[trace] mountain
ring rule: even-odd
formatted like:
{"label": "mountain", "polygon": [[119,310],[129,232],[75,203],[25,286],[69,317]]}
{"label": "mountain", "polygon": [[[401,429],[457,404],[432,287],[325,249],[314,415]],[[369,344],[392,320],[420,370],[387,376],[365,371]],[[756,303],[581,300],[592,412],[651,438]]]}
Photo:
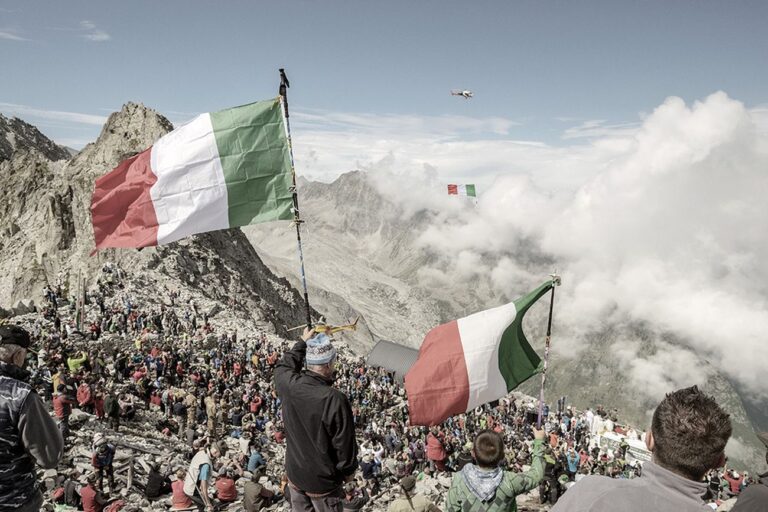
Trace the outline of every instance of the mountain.
{"label": "mountain", "polygon": [[69,159],[71,155],[67,148],[59,146],[42,134],[35,126],[31,125],[16,117],[8,118],[0,114],[0,161],[8,160],[15,154],[31,150],[38,152],[47,159],[53,161]]}
{"label": "mountain", "polygon": [[[341,175],[334,183],[298,182],[299,202],[304,221],[302,236],[310,302],[333,322],[343,322],[360,315],[364,331],[345,335],[360,355],[366,354],[379,338],[418,348],[428,329],[441,323],[512,300],[528,290],[522,289],[500,294],[489,276],[475,278],[469,286],[463,281],[429,279],[432,269],[439,268],[441,255],[430,252],[419,242],[434,222],[445,222],[441,208],[410,208],[407,202],[394,200],[374,174],[356,171]],[[594,328],[580,335],[579,350],[558,346],[552,351],[547,379],[546,399],[551,403],[563,395],[579,409],[599,405],[619,410],[620,418],[640,427],[648,426],[652,412],[660,397],[640,388],[632,375],[639,370],[624,348],[631,345],[636,356],[650,359],[683,354],[698,361],[698,367],[711,376],[699,386],[712,395],[731,413],[734,423],[734,440],[729,448],[732,459],[750,468],[764,468],[764,451],[744,402],[736,389],[705,357],[695,354],[671,334],[655,335],[649,326],[627,320],[620,323],[596,319]],[[295,232],[283,226],[255,225],[243,230],[269,267],[299,287]],[[532,275],[547,276],[554,263],[524,242],[508,256]],[[548,303],[542,299],[525,318],[526,331],[535,348],[542,353]],[[524,383],[521,392],[538,396],[539,377]],[[558,333],[569,327],[555,323],[554,348],[558,342]]]}
{"label": "mountain", "polygon": [[271,325],[270,330],[285,335],[287,326],[299,324],[304,317],[303,300],[287,281],[277,277],[265,266],[240,230],[230,230],[208,233],[164,246],[142,250],[104,250],[90,257],[94,244],[89,207],[95,179],[114,168],[120,161],[143,150],[172,128],[171,123],[156,112],[139,104],[129,103],[109,117],[98,138],[69,160],[62,160],[68,153],[52,143],[35,128],[19,120],[0,119],[5,141],[13,140],[13,146],[4,146],[0,170],[3,186],[0,192],[0,306],[7,307],[22,299],[40,300],[44,286],[61,284],[69,296],[76,293],[79,278],[84,279],[89,287],[95,285],[105,262],[112,262],[130,270],[143,287],[149,286],[161,290],[182,290],[219,309],[234,306],[243,320],[243,327]]}

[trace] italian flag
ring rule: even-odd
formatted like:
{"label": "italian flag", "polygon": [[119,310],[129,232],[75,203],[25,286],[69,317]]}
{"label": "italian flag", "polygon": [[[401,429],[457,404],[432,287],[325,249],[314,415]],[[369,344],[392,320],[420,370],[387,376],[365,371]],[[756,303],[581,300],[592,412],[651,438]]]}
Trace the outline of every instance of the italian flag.
{"label": "italian flag", "polygon": [[288,134],[281,98],[271,99],[217,112],[202,114],[160,138],[152,147],[122,162],[113,170],[96,181],[91,204],[92,221],[97,249],[112,247],[142,247],[168,243],[194,234],[268,221],[292,219],[292,169]]}
{"label": "italian flag", "polygon": [[463,184],[459,185],[455,184],[448,184],[448,195],[455,195],[471,197],[476,197],[476,190],[474,184]]}
{"label": "italian flag", "polygon": [[481,312],[435,327],[426,335],[417,360],[405,376],[405,384],[408,400],[411,425],[437,425],[451,416],[467,412],[483,404],[497,400],[540,371],[541,360],[528,342],[522,330],[522,319],[529,307],[553,286],[552,281],[548,281],[527,295],[509,304]]}

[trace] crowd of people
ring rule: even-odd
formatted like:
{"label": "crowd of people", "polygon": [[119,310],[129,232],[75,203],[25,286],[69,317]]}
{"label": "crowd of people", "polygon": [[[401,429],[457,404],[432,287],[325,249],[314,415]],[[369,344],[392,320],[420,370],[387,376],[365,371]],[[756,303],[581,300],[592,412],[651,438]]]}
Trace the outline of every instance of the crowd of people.
{"label": "crowd of people", "polygon": [[[5,337],[26,349],[28,376],[12,370],[8,357],[0,365],[0,375],[11,374],[29,384],[24,393],[41,396],[33,414],[54,416],[57,423],[29,441],[34,446],[48,443],[44,454],[20,462],[16,470],[29,473],[31,461],[50,469],[72,443],[70,417],[74,408],[92,415],[100,426],[90,445],[92,471],[86,474],[60,466],[56,486],[46,491],[46,501],[87,511],[116,511],[126,505],[113,469],[121,428],[147,421],[146,411],[154,411],[152,426],[164,436],[185,443],[188,463],[181,467],[167,467],[160,459],[152,462],[145,482],[133,482],[150,501],[165,500],[172,509],[214,510],[239,501],[241,509],[251,512],[284,501],[295,510],[360,510],[382,495],[398,494],[387,506],[394,512],[406,510],[512,510],[515,495],[538,487],[541,502],[557,503],[566,491],[591,474],[626,480],[639,479],[647,469],[650,452],[634,449],[632,441],[647,442],[646,433],[623,424],[617,411],[598,407],[577,412],[563,400],[543,410],[541,430],[536,428],[538,416],[535,401],[512,395],[430,428],[410,425],[404,388],[396,375],[386,369],[368,366],[337,343],[307,330],[297,345],[267,333],[223,330],[194,301],[171,290],[153,298],[149,292],[140,295],[124,286],[127,272],[109,263],[84,301],[64,300],[67,292],[60,287],[46,287],[38,317],[23,320],[28,342],[16,329]],[[754,476],[724,467],[706,471],[707,501],[715,503],[757,483]],[[418,481],[443,475],[454,479],[438,503],[416,493]],[[14,492],[0,461],[0,512],[5,512],[3,493]],[[287,448],[285,460],[268,457],[275,447]],[[0,414],[0,440],[4,440],[3,418]],[[333,453],[331,458],[316,457],[317,453]],[[607,442],[609,432],[620,441]]]}

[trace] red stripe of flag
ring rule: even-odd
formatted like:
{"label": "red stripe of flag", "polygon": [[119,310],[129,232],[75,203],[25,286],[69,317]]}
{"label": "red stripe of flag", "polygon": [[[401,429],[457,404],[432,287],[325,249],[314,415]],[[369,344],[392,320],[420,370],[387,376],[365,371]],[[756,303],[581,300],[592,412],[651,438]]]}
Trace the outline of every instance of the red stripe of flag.
{"label": "red stripe of flag", "polygon": [[91,211],[96,249],[111,247],[143,247],[157,245],[158,222],[150,191],[157,179],[151,168],[151,147],[141,153],[122,162],[112,171],[96,180],[95,187],[91,203]]}
{"label": "red stripe of flag", "polygon": [[455,320],[434,328],[427,334],[419,352],[418,358],[405,377],[405,386],[408,398],[410,421],[412,425],[437,425],[450,416],[466,412],[469,398],[469,384],[468,373],[457,322]]}
{"label": "red stripe of flag", "polygon": [[454,184],[448,184],[448,194],[451,195],[458,195],[458,185]]}

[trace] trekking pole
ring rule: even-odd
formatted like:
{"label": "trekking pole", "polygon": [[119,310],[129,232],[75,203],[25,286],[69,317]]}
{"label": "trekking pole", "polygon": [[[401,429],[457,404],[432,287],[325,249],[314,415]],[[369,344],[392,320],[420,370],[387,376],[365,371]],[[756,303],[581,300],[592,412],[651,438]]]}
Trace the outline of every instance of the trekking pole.
{"label": "trekking pole", "polygon": [[542,419],[544,399],[544,390],[546,379],[546,374],[548,366],[548,360],[550,348],[551,333],[553,310],[555,287],[561,284],[561,280],[555,271],[554,273],[549,275],[552,277],[552,283],[550,303],[547,329],[545,341],[545,346],[544,361],[542,373],[540,391],[537,424],[537,429],[540,429],[542,424]]}
{"label": "trekking pole", "polygon": [[286,127],[290,158],[292,178],[292,185],[291,189],[292,193],[294,218],[293,222],[296,229],[298,253],[300,264],[300,272],[303,289],[304,300],[306,309],[306,328],[312,328],[311,310],[308,298],[308,291],[305,272],[303,252],[300,229],[300,225],[304,222],[300,217],[296,180],[296,176],[289,117],[289,113],[287,95],[287,90],[290,86],[288,79],[283,68],[279,68],[280,81],[279,91]]}

